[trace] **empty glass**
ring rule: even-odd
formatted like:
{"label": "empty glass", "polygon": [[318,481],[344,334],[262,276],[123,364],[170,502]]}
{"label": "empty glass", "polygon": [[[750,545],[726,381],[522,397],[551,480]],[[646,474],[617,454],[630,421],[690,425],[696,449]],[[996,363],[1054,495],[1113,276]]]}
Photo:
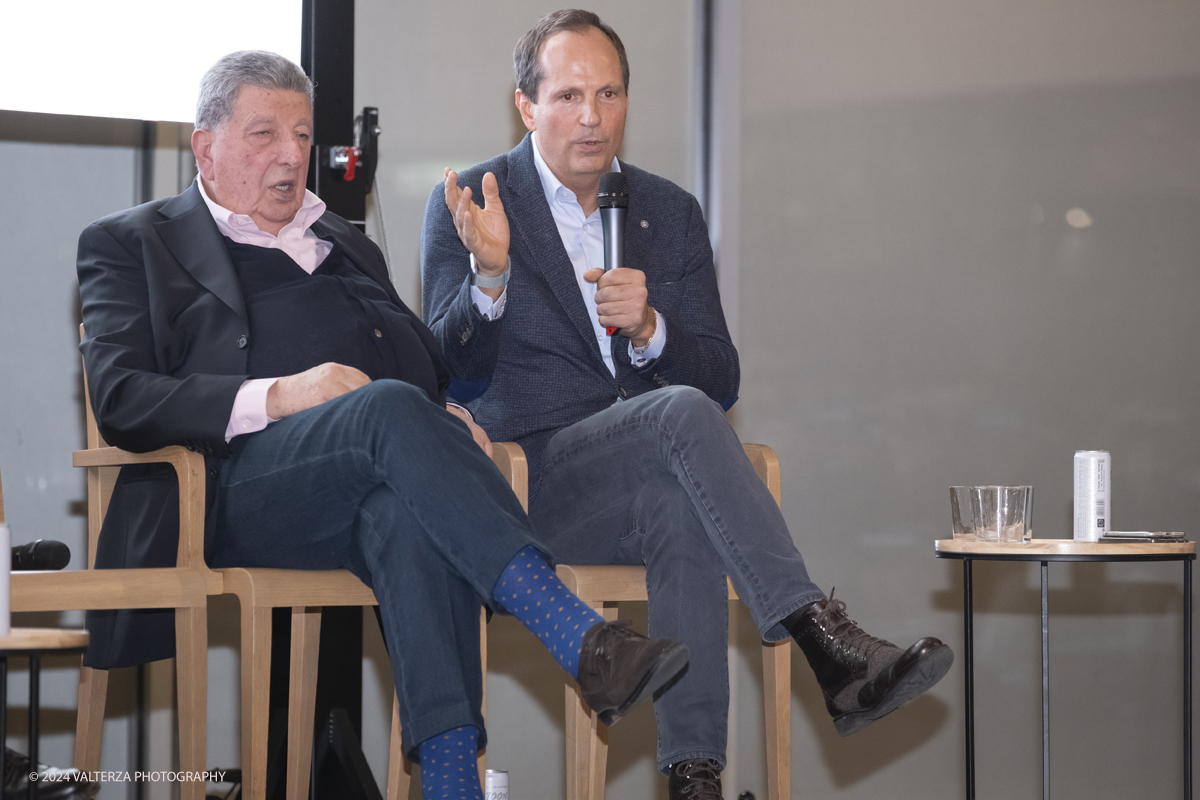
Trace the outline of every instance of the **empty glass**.
{"label": "empty glass", "polygon": [[1032,518],[1033,486],[982,486],[973,488],[971,493],[972,515],[977,539],[988,542],[1007,543],[1021,543],[1029,541],[1032,536]]}
{"label": "empty glass", "polygon": [[996,543],[1024,543],[1032,539],[1032,520],[1033,486],[960,486],[950,488],[952,512],[952,531],[955,539],[972,540]]}
{"label": "empty glass", "polygon": [[950,491],[952,518],[952,534],[954,539],[972,541],[976,539],[971,500],[971,492],[974,487],[962,486],[951,486]]}

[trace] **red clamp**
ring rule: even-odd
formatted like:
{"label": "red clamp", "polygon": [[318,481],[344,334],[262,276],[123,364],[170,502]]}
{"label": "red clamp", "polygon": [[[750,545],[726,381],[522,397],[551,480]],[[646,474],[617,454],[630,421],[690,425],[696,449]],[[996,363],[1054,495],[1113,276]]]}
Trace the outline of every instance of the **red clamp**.
{"label": "red clamp", "polygon": [[350,182],[354,180],[357,163],[360,155],[360,148],[355,146],[346,148],[348,158],[345,171],[344,180]]}

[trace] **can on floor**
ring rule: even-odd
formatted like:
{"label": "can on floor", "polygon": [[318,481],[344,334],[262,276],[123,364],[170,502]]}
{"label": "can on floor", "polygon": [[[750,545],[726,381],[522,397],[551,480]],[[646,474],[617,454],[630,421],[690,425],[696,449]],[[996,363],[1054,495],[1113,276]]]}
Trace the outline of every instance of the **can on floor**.
{"label": "can on floor", "polygon": [[1076,451],[1074,458],[1074,540],[1096,542],[1111,529],[1111,457],[1108,451]]}
{"label": "can on floor", "polygon": [[485,800],[508,800],[509,796],[508,791],[508,774],[506,770],[499,770],[487,769],[485,773],[485,779],[484,794]]}

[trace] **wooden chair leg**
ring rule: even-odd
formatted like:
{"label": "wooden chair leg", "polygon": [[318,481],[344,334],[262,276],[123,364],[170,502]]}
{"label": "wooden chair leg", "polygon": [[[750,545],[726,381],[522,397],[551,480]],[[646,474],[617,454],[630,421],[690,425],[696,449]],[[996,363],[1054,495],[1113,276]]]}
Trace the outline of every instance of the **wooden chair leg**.
{"label": "wooden chair leg", "polygon": [[[487,607],[481,607],[480,618],[480,646],[481,666],[482,700],[481,715],[486,722],[487,711]],[[487,762],[486,747],[477,753],[477,766],[481,788],[486,786],[486,774]]]}
{"label": "wooden chair leg", "polygon": [[[567,680],[565,692],[565,717],[567,800],[603,800],[604,794],[608,741],[608,730],[582,699],[575,682]],[[607,620],[616,620],[618,607],[614,604],[588,604]]]}
{"label": "wooden chair leg", "polygon": [[242,604],[241,613],[241,709],[242,719],[241,742],[243,786],[241,796],[247,800],[266,800],[267,740],[269,717],[269,694],[271,651],[272,609],[254,607],[246,597],[238,597]]}
{"label": "wooden chair leg", "polygon": [[293,607],[292,614],[291,649],[289,683],[287,770],[287,800],[307,800],[309,795],[311,760],[312,754],[321,617],[321,607]]}
{"label": "wooden chair leg", "polygon": [[77,725],[73,764],[76,769],[87,772],[98,771],[100,762],[107,688],[109,674],[108,670],[81,667],[79,683]]}
{"label": "wooden chair leg", "polygon": [[409,796],[412,768],[410,763],[404,758],[399,714],[398,697],[394,695],[389,758],[389,763],[387,787],[387,800],[407,800]]}
{"label": "wooden chair leg", "polygon": [[788,800],[790,796],[790,742],[791,704],[790,700],[791,638],[775,643],[763,642],[764,702],[767,756],[768,800]]}
{"label": "wooden chair leg", "polygon": [[[201,774],[206,770],[207,660],[207,607],[176,609],[176,663],[179,718],[179,752],[180,771]],[[182,800],[204,800],[206,786],[204,780],[181,782],[180,787]]]}

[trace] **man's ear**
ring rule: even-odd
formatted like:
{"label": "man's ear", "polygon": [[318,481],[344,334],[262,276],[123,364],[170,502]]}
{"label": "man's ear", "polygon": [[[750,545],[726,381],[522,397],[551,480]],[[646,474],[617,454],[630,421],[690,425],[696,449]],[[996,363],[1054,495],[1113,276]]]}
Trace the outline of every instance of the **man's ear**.
{"label": "man's ear", "polygon": [[531,132],[536,130],[536,122],[531,109],[532,103],[526,95],[518,88],[515,93],[515,103],[523,122],[527,128]]}
{"label": "man's ear", "polygon": [[197,162],[199,173],[207,180],[212,181],[214,177],[212,150],[214,135],[212,131],[201,129],[195,129],[191,138],[191,146]]}

